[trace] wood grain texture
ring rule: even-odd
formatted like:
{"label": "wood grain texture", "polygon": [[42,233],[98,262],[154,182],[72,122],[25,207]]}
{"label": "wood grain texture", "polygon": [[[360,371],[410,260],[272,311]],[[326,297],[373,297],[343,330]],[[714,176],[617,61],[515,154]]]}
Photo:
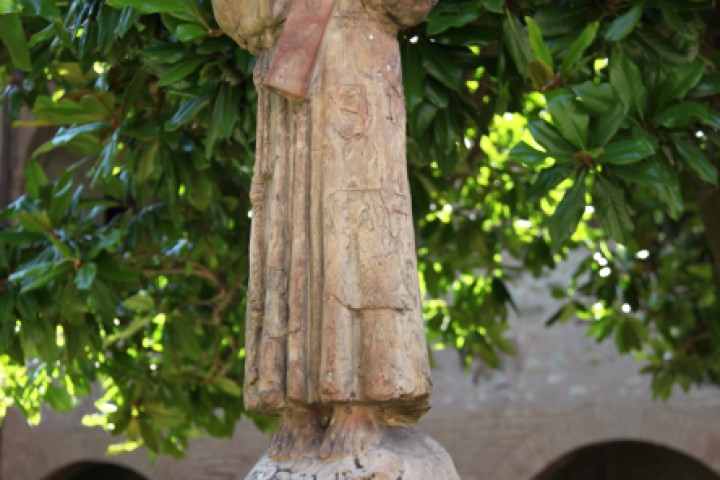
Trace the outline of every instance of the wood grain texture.
{"label": "wood grain texture", "polygon": [[417,275],[410,195],[406,170],[404,101],[395,24],[357,0],[337,0],[313,63],[307,101],[293,101],[265,87],[277,50],[264,51],[257,65],[256,80],[260,88],[256,169],[252,189],[253,215],[246,359],[245,407],[274,414],[294,405],[369,404],[384,402],[388,412],[396,408],[398,416],[415,419],[428,409],[430,382]]}
{"label": "wood grain texture", "polygon": [[[266,20],[266,31],[249,31],[263,49],[253,75],[259,94],[256,163],[251,189],[252,216],[246,336],[244,401],[246,409],[282,417],[267,454],[247,478],[254,479],[313,478],[451,480],[459,478],[447,453],[423,434],[408,427],[428,410],[431,384],[418,279],[410,195],[406,163],[406,124],[397,29],[421,21],[432,5],[426,0],[295,0],[283,27]],[[220,22],[242,45],[249,43],[244,21],[234,15]],[[249,8],[249,12],[273,11],[268,4]],[[269,48],[265,41],[280,36],[276,45]],[[215,7],[228,5],[216,0]]]}

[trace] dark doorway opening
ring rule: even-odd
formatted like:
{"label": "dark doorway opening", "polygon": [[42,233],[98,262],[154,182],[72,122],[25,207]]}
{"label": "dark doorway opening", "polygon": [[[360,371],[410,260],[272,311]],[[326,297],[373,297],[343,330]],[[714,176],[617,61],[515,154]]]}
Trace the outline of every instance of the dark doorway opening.
{"label": "dark doorway opening", "polygon": [[720,480],[720,476],[695,459],[675,450],[651,443],[628,441],[620,441],[592,445],[575,450],[552,463],[533,480],[705,480]]}
{"label": "dark doorway opening", "polygon": [[139,474],[128,468],[116,464],[100,462],[80,462],[68,466],[48,476],[43,480],[147,480],[147,478]]}

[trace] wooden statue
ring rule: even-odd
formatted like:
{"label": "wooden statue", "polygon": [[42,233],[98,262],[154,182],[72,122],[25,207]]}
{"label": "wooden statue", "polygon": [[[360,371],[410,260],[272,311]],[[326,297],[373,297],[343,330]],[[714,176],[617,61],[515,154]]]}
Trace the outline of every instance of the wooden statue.
{"label": "wooden statue", "polygon": [[[249,410],[282,416],[267,457],[248,478],[277,478],[272,469],[305,456],[320,465],[302,467],[315,475],[327,465],[385,448],[391,451],[397,472],[409,469],[396,454],[422,435],[422,445],[414,450],[418,458],[442,457],[452,473],[409,474],[399,478],[432,479],[457,478],[447,453],[420,432],[400,434],[390,426],[413,424],[429,408],[430,378],[418,280],[406,161],[406,125],[397,30],[420,22],[433,5],[427,0],[214,0],[215,13],[221,27],[243,47],[260,54],[254,73],[259,94],[256,164],[250,195],[253,206],[246,339],[245,407]],[[391,467],[365,467],[365,473],[379,474]],[[352,478],[376,478],[360,475],[356,461]]]}

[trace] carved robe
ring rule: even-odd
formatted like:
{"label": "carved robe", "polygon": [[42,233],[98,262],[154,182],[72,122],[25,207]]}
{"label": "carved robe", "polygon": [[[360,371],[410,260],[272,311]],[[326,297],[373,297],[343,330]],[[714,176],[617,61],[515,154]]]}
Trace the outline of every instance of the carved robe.
{"label": "carved robe", "polygon": [[[406,132],[399,49],[396,39],[397,26],[381,7],[368,8],[359,0],[336,0],[310,77],[308,100],[289,100],[263,87],[274,50],[263,51],[254,74],[259,93],[256,166],[250,195],[253,206],[249,292],[246,335],[245,405],[250,410],[275,413],[295,405],[331,405],[340,403],[383,404],[386,412],[414,420],[427,410],[431,386],[417,273],[410,195],[406,167]],[[413,7],[396,7],[426,12],[431,4],[404,0]]]}

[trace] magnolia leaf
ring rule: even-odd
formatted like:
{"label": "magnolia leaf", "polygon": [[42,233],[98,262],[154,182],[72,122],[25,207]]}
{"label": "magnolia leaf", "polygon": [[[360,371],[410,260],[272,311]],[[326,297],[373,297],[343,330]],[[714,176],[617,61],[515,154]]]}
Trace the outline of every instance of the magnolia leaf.
{"label": "magnolia leaf", "polygon": [[685,138],[677,138],[675,141],[675,146],[680,156],[702,180],[717,186],[718,170],[708,159],[703,151],[693,142]]}
{"label": "magnolia leaf", "polygon": [[123,307],[133,310],[140,313],[145,312],[151,311],[155,308],[154,299],[145,293],[141,292],[128,298],[122,302]]}
{"label": "magnolia leaf", "polygon": [[621,244],[626,244],[630,233],[633,229],[633,225],[628,212],[627,205],[622,188],[610,182],[601,176],[596,176],[594,183],[592,197],[596,215],[608,236]]}
{"label": "magnolia leaf", "polygon": [[208,34],[207,30],[196,24],[188,23],[179,25],[175,30],[174,34],[178,39],[183,42],[187,42],[207,35]]}
{"label": "magnolia leaf", "polygon": [[90,289],[95,279],[97,272],[97,265],[92,262],[88,262],[83,265],[78,271],[75,278],[75,284],[79,290],[86,290]]}
{"label": "magnolia leaf", "polygon": [[224,392],[230,395],[238,397],[243,397],[243,392],[242,387],[232,379],[225,377],[214,379],[213,384],[217,387]]}
{"label": "magnolia leaf", "polygon": [[553,60],[552,55],[548,46],[544,41],[542,32],[538,26],[532,18],[533,17],[525,17],[527,25],[530,45],[532,51],[537,59],[542,62],[552,71],[553,67]]}
{"label": "magnolia leaf", "polygon": [[6,45],[13,63],[16,68],[27,71],[30,71],[32,67],[31,63],[29,47],[23,29],[19,14],[13,13],[0,15],[0,41]]}
{"label": "magnolia leaf", "polygon": [[547,109],[552,117],[553,123],[564,139],[571,143],[578,150],[586,150],[589,128],[589,116],[580,112],[577,107],[573,95],[569,94],[563,94],[554,97],[548,102]]}
{"label": "magnolia leaf", "polygon": [[605,147],[603,152],[597,156],[597,163],[607,163],[619,165],[632,163],[640,161],[654,154],[655,152],[655,146],[649,137],[644,136],[625,140],[622,140],[611,143]]}
{"label": "magnolia leaf", "polygon": [[622,40],[631,33],[639,21],[643,13],[644,4],[640,3],[636,3],[635,5],[622,15],[616,18],[610,25],[605,35],[605,37],[608,41],[615,42]]}
{"label": "magnolia leaf", "polygon": [[561,65],[561,76],[566,76],[582,57],[587,48],[593,43],[596,37],[599,26],[599,22],[595,21],[587,25],[571,45],[566,52]]}
{"label": "magnolia leaf", "polygon": [[47,178],[43,170],[43,169],[37,161],[31,159],[26,166],[25,171],[25,184],[28,195],[32,198],[39,198],[40,187],[48,183]]}
{"label": "magnolia leaf", "polygon": [[563,198],[548,221],[548,227],[550,235],[554,245],[558,247],[572,236],[575,231],[585,209],[585,172],[578,174],[573,185],[567,190]]}
{"label": "magnolia leaf", "polygon": [[551,125],[544,121],[539,119],[534,119],[529,122],[528,127],[535,141],[544,148],[545,148],[549,156],[553,156],[572,155],[576,150],[559,135],[557,131]]}
{"label": "magnolia leaf", "polygon": [[624,105],[642,118],[647,104],[647,91],[640,70],[624,52],[616,49],[611,55],[609,65],[609,72],[611,83],[623,104]]}

